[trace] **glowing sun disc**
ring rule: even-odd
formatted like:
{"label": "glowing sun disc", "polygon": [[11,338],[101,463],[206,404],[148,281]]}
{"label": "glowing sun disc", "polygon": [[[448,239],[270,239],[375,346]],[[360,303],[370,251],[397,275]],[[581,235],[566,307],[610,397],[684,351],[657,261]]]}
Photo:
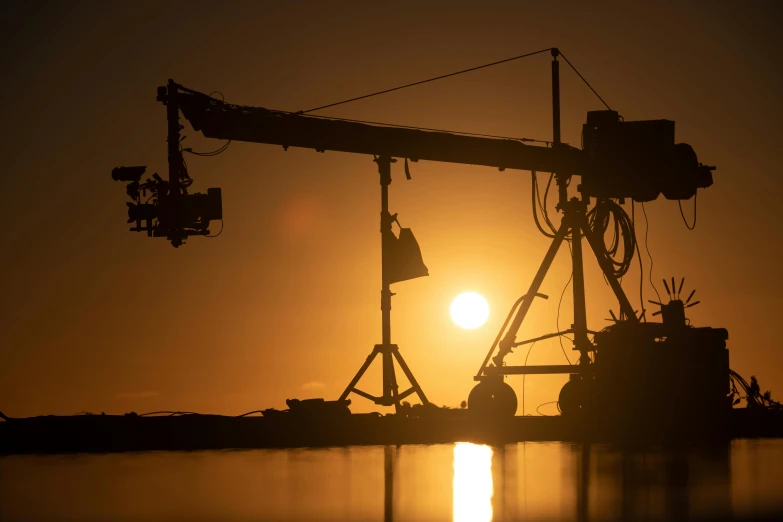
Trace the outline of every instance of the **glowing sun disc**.
{"label": "glowing sun disc", "polygon": [[453,321],[456,325],[464,329],[474,329],[484,325],[489,316],[489,305],[485,298],[479,294],[474,292],[465,292],[455,297],[452,302],[450,308],[450,314]]}

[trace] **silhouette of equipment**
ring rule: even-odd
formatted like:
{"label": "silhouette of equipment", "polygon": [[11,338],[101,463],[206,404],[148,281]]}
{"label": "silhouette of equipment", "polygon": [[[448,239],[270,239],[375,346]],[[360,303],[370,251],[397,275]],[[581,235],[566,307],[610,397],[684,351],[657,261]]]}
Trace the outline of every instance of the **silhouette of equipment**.
{"label": "silhouette of equipment", "polygon": [[[157,174],[141,183],[140,179],[147,167],[118,167],[113,169],[112,176],[115,180],[129,182],[125,190],[133,202],[128,202],[128,223],[136,223],[130,231],[147,232],[148,236],[160,237],[164,236],[171,240],[173,244],[178,245],[187,237],[193,235],[208,235],[210,221],[222,219],[222,200],[220,188],[209,188],[206,194],[188,194],[185,188],[176,198],[170,190],[170,183],[165,181]],[[177,207],[176,213],[172,211],[175,199]]]}
{"label": "silhouette of equipment", "polygon": [[[618,280],[630,266],[635,246],[635,232],[623,208],[610,200],[652,201],[662,193],[668,199],[686,199],[695,195],[697,189],[712,185],[711,167],[700,164],[690,145],[674,143],[674,123],[669,121],[624,122],[615,111],[590,111],[583,129],[584,152],[590,159],[590,168],[577,187],[581,197],[567,197],[572,172],[552,170],[558,191],[557,210],[563,214],[559,228],[551,235],[538,225],[553,241],[526,294],[517,302],[491,347],[474,379],[479,381],[474,392],[488,382],[496,383],[504,376],[514,374],[569,373],[570,379],[562,388],[558,403],[563,416],[587,415],[608,421],[620,419],[626,424],[653,429],[693,427],[699,420],[710,426],[726,422],[728,412],[724,406],[728,382],[728,352],[724,343],[729,334],[724,330],[686,328],[684,313],[679,318],[675,312],[683,303],[674,301],[662,307],[664,323],[643,323],[644,309],[638,317]],[[553,335],[572,334],[574,347],[580,354],[578,365],[546,366],[507,366],[504,359],[517,346],[542,339],[517,342],[516,336],[563,241],[571,239],[574,320],[570,329]],[[620,305],[619,319],[611,312],[616,324],[600,332],[591,332],[587,326],[583,263],[582,237],[586,240]],[[552,51],[553,151],[561,148],[558,52]],[[607,248],[604,238],[610,214],[615,215],[616,233],[625,236],[625,257],[620,263],[614,261],[615,247]],[[663,389],[676,391],[700,399],[699,413],[690,416],[691,404]],[[659,376],[677,374],[677,387],[662,387]],[[510,407],[497,409],[490,414],[515,415]],[[590,198],[597,198],[596,206],[588,212]],[[670,415],[666,410],[672,407],[677,411]]]}
{"label": "silhouette of equipment", "polygon": [[[674,347],[693,346],[694,355],[704,346],[718,351],[720,334],[692,332],[677,315],[679,305],[668,303],[662,325],[642,324],[625,294],[618,280],[630,265],[630,257],[615,261],[616,248],[606,246],[604,237],[611,218],[622,228],[627,250],[636,245],[634,228],[623,208],[612,200],[652,201],[662,194],[666,199],[691,199],[699,188],[711,187],[713,167],[701,164],[691,146],[674,141],[674,121],[624,121],[615,110],[589,111],[582,130],[583,149],[562,143],[560,133],[560,107],[559,50],[551,49],[553,140],[542,146],[528,143],[536,140],[495,137],[332,118],[232,104],[184,87],[171,80],[158,90],[158,99],[167,107],[169,181],[156,176],[140,184],[143,167],[115,168],[114,179],[129,182],[129,221],[137,224],[131,231],[145,231],[152,237],[166,237],[176,248],[192,235],[209,235],[209,222],[222,218],[219,189],[211,189],[205,194],[187,194],[191,181],[182,154],[179,117],[180,110],[195,130],[210,138],[229,141],[211,155],[221,154],[232,140],[312,149],[318,152],[333,151],[372,155],[377,165],[381,184],[382,338],[338,400],[343,401],[353,392],[378,404],[399,407],[402,400],[415,392],[425,406],[429,402],[390,336],[391,284],[429,274],[410,229],[400,228],[399,237],[392,231],[397,216],[389,213],[389,190],[392,163],[405,158],[405,176],[410,179],[409,162],[424,160],[532,171],[553,173],[558,195],[557,209],[562,215],[561,225],[547,233],[553,241],[526,294],[517,302],[474,378],[479,382],[469,397],[469,410],[495,417],[513,416],[518,404],[513,390],[504,382],[505,376],[515,374],[570,373],[571,379],[563,389],[561,407],[565,416],[588,407],[588,396],[599,402],[611,402],[596,384],[600,377],[608,382],[620,379],[611,360],[623,360],[623,349],[635,354],[661,344],[659,333]],[[570,329],[538,338],[573,334],[574,349],[580,353],[578,365],[507,366],[504,359],[515,347],[535,340],[517,342],[516,336],[563,241],[570,242],[573,277],[574,320]],[[587,330],[583,264],[583,237],[594,254],[621,307],[616,324],[600,333]],[[367,369],[380,354],[383,367],[382,394],[375,396],[355,388]],[[395,359],[412,386],[400,393],[394,367]],[[578,197],[569,197],[568,189],[574,176],[579,176]],[[723,367],[723,351],[708,364]],[[691,370],[700,371],[707,366],[695,364],[695,357]],[[151,202],[142,202],[140,195],[152,194]],[[588,210],[593,197],[596,201],[592,210]],[[630,394],[640,400],[655,400]]]}
{"label": "silhouette of equipment", "polygon": [[[382,344],[376,345],[371,353],[339,398],[340,401],[345,401],[351,392],[384,406],[394,406],[398,410],[403,400],[414,392],[423,404],[429,404],[428,400],[402,356],[397,345],[391,343],[391,298],[394,294],[390,291],[390,285],[397,282],[429,275],[428,268],[424,265],[419,247],[410,229],[401,229],[399,238],[395,236],[392,229],[398,217],[389,213],[388,206],[389,195],[388,188],[391,183],[391,164],[397,160],[383,154],[375,159],[380,177],[381,199],[382,279],[381,301],[382,319]],[[355,387],[378,355],[382,357],[382,395],[374,396]],[[394,364],[395,359],[411,385],[406,391],[399,392]]]}
{"label": "silhouette of equipment", "polygon": [[661,307],[654,315],[662,315],[663,323],[613,320],[614,324],[595,334],[593,342],[596,359],[589,373],[575,374],[563,388],[558,399],[563,416],[589,415],[594,419],[621,418],[642,430],[682,431],[685,427],[708,426],[714,429],[723,428],[728,421],[727,392],[729,371],[729,355],[725,345],[729,335],[725,329],[689,326],[684,309],[697,304],[682,300],[673,283],[669,303],[651,302]]}

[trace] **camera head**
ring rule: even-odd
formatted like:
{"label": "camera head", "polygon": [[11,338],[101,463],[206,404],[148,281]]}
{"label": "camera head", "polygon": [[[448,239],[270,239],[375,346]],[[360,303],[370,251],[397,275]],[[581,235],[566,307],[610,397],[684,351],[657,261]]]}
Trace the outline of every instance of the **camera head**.
{"label": "camera head", "polygon": [[142,182],[141,178],[147,169],[143,165],[133,167],[117,167],[112,170],[112,180],[126,182],[126,193],[131,200],[127,203],[128,223],[136,223],[130,230],[136,232],[146,232],[149,237],[167,237],[175,248],[182,244],[187,237],[194,235],[208,236],[210,220],[222,220],[222,207],[221,188],[209,188],[206,194],[198,193],[188,194],[187,189],[189,185],[182,182],[173,196],[170,190],[170,183],[162,178],[156,173]]}
{"label": "camera head", "polygon": [[139,182],[146,170],[146,166],[138,166],[126,167],[117,167],[112,170],[112,179],[116,181],[131,182]]}

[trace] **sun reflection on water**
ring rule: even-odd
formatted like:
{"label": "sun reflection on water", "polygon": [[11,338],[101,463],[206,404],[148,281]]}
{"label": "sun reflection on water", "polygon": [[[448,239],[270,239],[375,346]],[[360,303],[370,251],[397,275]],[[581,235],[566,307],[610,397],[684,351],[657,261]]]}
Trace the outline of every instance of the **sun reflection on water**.
{"label": "sun reflection on water", "polygon": [[453,522],[488,522],[492,520],[493,514],[492,504],[493,486],[491,466],[492,460],[492,450],[489,446],[466,443],[457,443],[454,448],[454,455],[453,466],[454,470],[453,483]]}

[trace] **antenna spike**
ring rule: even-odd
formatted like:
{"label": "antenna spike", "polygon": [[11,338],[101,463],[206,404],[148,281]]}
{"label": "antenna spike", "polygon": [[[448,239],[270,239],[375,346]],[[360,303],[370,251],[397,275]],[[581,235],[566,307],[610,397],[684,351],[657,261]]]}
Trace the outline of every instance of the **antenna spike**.
{"label": "antenna spike", "polygon": [[681,296],[681,292],[684,285],[685,279],[685,277],[683,277],[681,281],[681,283],[678,290],[678,296]]}
{"label": "antenna spike", "polygon": [[663,283],[666,290],[667,294],[671,300],[672,297],[667,281],[664,277],[663,279]]}
{"label": "antenna spike", "polygon": [[685,303],[686,304],[690,301],[695,293],[696,290],[694,288],[688,297]]}

